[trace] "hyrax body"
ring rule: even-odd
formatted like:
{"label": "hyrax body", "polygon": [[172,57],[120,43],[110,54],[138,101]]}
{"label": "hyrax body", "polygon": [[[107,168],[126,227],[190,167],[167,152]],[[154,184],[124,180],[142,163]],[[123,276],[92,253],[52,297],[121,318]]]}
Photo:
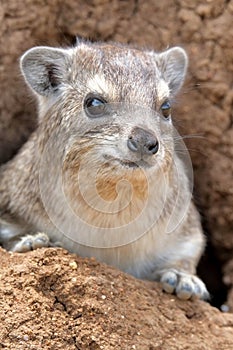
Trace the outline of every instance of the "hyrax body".
{"label": "hyrax body", "polygon": [[170,293],[175,292],[180,298],[187,299],[194,297],[207,298],[208,293],[204,284],[196,275],[196,266],[204,248],[204,239],[198,214],[191,200],[190,182],[187,170],[188,166],[181,161],[175,149],[176,142],[180,139],[175,132],[170,115],[172,100],[183,83],[187,64],[187,57],[183,49],[176,47],[161,53],[141,50],[115,44],[79,42],[76,47],[68,49],[37,47],[26,52],[21,59],[21,69],[27,83],[38,98],[39,114],[37,129],[13,160],[1,167],[0,190],[0,243],[7,249],[20,252],[44,246],[59,245],[82,256],[92,256],[138,277],[161,281],[164,290]]}

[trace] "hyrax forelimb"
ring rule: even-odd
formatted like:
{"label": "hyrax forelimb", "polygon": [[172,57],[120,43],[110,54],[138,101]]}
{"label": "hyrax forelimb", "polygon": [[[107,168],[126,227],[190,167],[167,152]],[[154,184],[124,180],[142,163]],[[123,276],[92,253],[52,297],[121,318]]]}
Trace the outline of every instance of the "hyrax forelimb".
{"label": "hyrax forelimb", "polygon": [[187,56],[182,48],[175,47],[161,53],[137,49],[117,44],[80,42],[73,48],[67,49],[40,47],[31,48],[21,57],[21,69],[26,82],[37,97],[39,113],[38,127],[16,156],[1,168],[0,191],[0,241],[3,247],[19,252],[57,244],[82,256],[94,256],[99,260],[115,266],[137,277],[160,281],[164,290],[170,293],[175,292],[180,299],[207,298],[208,293],[204,284],[196,275],[196,266],[203,251],[205,242],[198,213],[191,200],[190,180],[187,170],[188,166],[178,156],[174,146],[179,138],[172,124],[171,109],[173,99],[183,83],[187,65]]}

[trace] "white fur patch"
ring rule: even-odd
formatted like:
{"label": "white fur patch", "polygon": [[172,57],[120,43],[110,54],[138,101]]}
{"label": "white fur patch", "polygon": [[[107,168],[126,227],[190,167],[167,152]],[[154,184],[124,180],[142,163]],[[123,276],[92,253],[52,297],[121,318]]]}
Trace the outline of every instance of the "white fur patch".
{"label": "white fur patch", "polygon": [[109,83],[108,81],[107,83],[103,76],[97,74],[87,82],[87,87],[92,91],[99,92],[97,93],[103,94],[103,93],[107,94],[110,88]]}
{"label": "white fur patch", "polygon": [[162,79],[161,78],[158,82],[157,87],[157,97],[158,101],[162,101],[167,98],[169,97],[170,91],[167,83]]}

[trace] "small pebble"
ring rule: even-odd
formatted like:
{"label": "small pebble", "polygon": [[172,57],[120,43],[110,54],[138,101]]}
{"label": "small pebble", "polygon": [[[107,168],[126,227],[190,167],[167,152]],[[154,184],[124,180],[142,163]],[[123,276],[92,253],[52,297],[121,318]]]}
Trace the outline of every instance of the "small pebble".
{"label": "small pebble", "polygon": [[77,263],[74,261],[73,261],[69,263],[69,266],[74,270],[78,269],[77,268]]}

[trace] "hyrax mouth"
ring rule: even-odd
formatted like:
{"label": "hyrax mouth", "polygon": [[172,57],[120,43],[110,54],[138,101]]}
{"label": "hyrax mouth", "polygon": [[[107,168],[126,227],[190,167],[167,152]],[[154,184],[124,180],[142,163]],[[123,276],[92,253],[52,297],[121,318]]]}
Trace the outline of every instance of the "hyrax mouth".
{"label": "hyrax mouth", "polygon": [[134,162],[125,160],[126,161],[122,160],[119,160],[120,164],[127,168],[133,168],[131,169],[135,168],[139,168],[139,165]]}
{"label": "hyrax mouth", "polygon": [[110,156],[106,154],[105,153],[104,157],[107,162],[111,164],[116,164],[121,166],[126,169],[128,169],[127,168],[131,170],[143,168],[150,168],[152,165],[148,163],[148,162],[142,159],[137,161],[134,161],[126,159],[122,159]]}

